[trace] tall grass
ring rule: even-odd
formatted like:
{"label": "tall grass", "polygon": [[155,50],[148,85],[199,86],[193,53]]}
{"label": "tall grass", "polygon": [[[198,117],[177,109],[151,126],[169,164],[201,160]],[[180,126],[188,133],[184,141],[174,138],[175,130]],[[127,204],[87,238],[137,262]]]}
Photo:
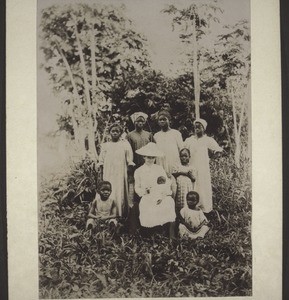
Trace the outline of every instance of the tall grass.
{"label": "tall grass", "polygon": [[218,211],[211,223],[212,229],[204,239],[194,241],[183,239],[172,243],[166,238],[157,234],[150,238],[132,237],[126,234],[119,236],[113,235],[105,228],[92,236],[84,230],[89,200],[95,189],[94,181],[86,182],[83,178],[96,178],[97,174],[88,162],[83,162],[68,174],[66,178],[54,178],[43,183],[39,195],[40,209],[39,236],[40,298],[84,298],[107,297],[185,297],[208,296],[250,296],[252,291],[251,220],[251,197],[250,164],[249,160],[243,160],[241,168],[236,170],[231,157],[223,157],[211,162],[214,202],[214,207]]}

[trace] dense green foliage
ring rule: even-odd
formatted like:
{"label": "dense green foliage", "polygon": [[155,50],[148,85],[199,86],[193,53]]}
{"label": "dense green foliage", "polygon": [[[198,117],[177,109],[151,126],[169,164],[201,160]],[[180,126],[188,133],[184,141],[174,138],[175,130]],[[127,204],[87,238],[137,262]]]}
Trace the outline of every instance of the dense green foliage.
{"label": "dense green foliage", "polygon": [[172,243],[165,237],[156,235],[151,238],[133,238],[125,233],[121,235],[113,235],[105,228],[92,236],[84,230],[90,196],[76,197],[68,197],[67,190],[78,191],[85,191],[79,186],[94,189],[93,182],[86,184],[84,178],[92,178],[96,175],[92,169],[87,169],[88,162],[84,162],[76,167],[66,178],[54,178],[42,184],[40,192],[40,219],[39,242],[40,277],[40,298],[139,297],[147,297],[218,296],[251,295],[252,283],[251,267],[252,263],[251,248],[251,186],[249,161],[243,160],[241,173],[234,167],[232,159],[228,157],[223,157],[211,163],[214,198],[214,205],[218,212],[213,218],[211,225],[211,230],[203,240],[192,241],[183,239]]}
{"label": "dense green foliage", "polygon": [[[85,155],[85,150],[94,150],[96,143],[96,151],[93,157],[97,159],[98,146],[105,140],[107,124],[114,122],[115,116],[119,116],[124,126],[133,129],[128,116],[136,111],[144,111],[150,116],[149,123],[150,129],[154,132],[158,130],[154,117],[155,113],[161,109],[165,102],[169,104],[173,113],[173,127],[187,131],[182,136],[187,137],[191,130],[187,125],[187,119],[195,119],[196,103],[195,90],[198,88],[200,116],[210,122],[207,133],[219,138],[220,122],[214,123],[221,111],[222,120],[229,128],[233,128],[233,101],[235,101],[236,124],[248,113],[249,102],[244,92],[250,79],[250,29],[247,20],[238,21],[235,25],[224,25],[218,36],[211,35],[210,30],[214,23],[219,22],[222,11],[213,0],[208,4],[195,4],[183,10],[170,6],[162,12],[171,16],[172,28],[179,31],[179,36],[184,45],[185,59],[177,76],[170,77],[152,69],[149,55],[148,55],[146,38],[137,32],[133,23],[127,18],[125,8],[120,6],[98,5],[74,5],[52,6],[42,11],[40,30],[40,46],[44,59],[43,68],[47,71],[53,88],[63,105],[63,109],[59,114],[59,129],[68,132]],[[241,125],[242,134],[246,135],[248,131],[242,129],[248,122],[246,116]],[[192,24],[196,24],[197,40],[193,40]],[[233,144],[236,138],[232,130],[228,133]],[[197,56],[192,57],[192,48],[197,47]],[[210,44],[202,42],[209,38]],[[198,72],[198,83],[194,76]],[[233,90],[234,100],[229,90]],[[245,103],[243,110],[241,103]]]}

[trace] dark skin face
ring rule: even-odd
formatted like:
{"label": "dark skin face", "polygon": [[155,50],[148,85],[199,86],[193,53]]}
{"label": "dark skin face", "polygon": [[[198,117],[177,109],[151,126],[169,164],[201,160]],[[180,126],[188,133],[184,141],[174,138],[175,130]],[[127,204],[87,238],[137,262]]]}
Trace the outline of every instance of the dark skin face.
{"label": "dark skin face", "polygon": [[180,153],[180,157],[181,163],[182,165],[186,165],[188,164],[190,159],[190,155],[189,155],[188,151],[183,151]]}
{"label": "dark skin face", "polygon": [[199,137],[202,137],[204,134],[204,128],[201,123],[196,122],[194,126],[196,135]]}
{"label": "dark skin face", "polygon": [[165,184],[166,182],[166,178],[162,176],[161,176],[157,179],[157,183],[160,184]]}
{"label": "dark skin face", "polygon": [[158,124],[160,127],[162,131],[167,131],[169,128],[169,122],[168,118],[162,115],[158,118]]}
{"label": "dark skin face", "polygon": [[197,204],[198,204],[199,201],[196,195],[194,194],[191,194],[187,195],[187,204],[190,209],[195,209]]}
{"label": "dark skin face", "polygon": [[101,187],[98,192],[100,196],[101,200],[106,201],[109,197],[111,193],[111,189],[110,185],[106,184],[102,186]]}
{"label": "dark skin face", "polygon": [[119,139],[121,135],[121,132],[119,128],[118,127],[114,127],[110,130],[110,134],[113,142],[117,142]]}
{"label": "dark skin face", "polygon": [[144,118],[140,117],[134,122],[136,123],[134,123],[136,131],[140,131],[143,130],[143,129],[145,122]]}

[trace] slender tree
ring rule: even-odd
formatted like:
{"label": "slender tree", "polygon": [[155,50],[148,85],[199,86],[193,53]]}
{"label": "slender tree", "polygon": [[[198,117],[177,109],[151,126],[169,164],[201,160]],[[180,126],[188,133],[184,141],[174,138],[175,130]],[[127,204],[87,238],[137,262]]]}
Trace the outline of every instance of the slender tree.
{"label": "slender tree", "polygon": [[[245,124],[245,114],[247,118],[248,127],[247,129],[248,135],[247,137],[250,141],[250,134],[251,130],[250,123],[250,102],[250,91],[251,87],[250,82],[250,29],[246,20],[243,20],[230,27],[226,27],[227,32],[219,36],[219,51],[218,56],[222,58],[218,65],[219,77],[226,78],[225,87],[226,88],[228,97],[232,104],[233,123],[234,129],[235,152],[234,154],[236,166],[240,168],[240,162],[242,146],[242,142],[241,138],[242,128]],[[250,157],[250,148],[248,145],[248,154]],[[245,144],[250,145],[248,142]]]}
{"label": "slender tree", "polygon": [[43,66],[50,76],[50,80],[57,95],[65,94],[65,101],[68,97],[70,109],[66,111],[70,116],[75,140],[82,150],[82,155],[86,155],[85,146],[85,140],[88,139],[88,146],[89,154],[94,160],[98,159],[96,148],[96,141],[100,142],[101,136],[99,130],[98,121],[101,116],[100,111],[101,107],[110,105],[110,93],[113,87],[119,80],[123,80],[129,74],[146,67],[149,65],[145,48],[145,39],[139,34],[134,31],[131,21],[126,18],[122,7],[118,8],[105,5],[92,5],[74,4],[76,5],[53,6],[43,10],[40,27],[40,47],[44,55],[45,62]]}
{"label": "slender tree", "polygon": [[195,114],[196,118],[200,118],[200,99],[201,91],[199,63],[201,51],[200,53],[200,41],[202,37],[206,35],[212,21],[217,22],[219,21],[217,17],[218,13],[223,11],[215,5],[216,1],[212,1],[207,3],[193,4],[188,7],[184,9],[177,9],[174,5],[170,5],[164,12],[174,16],[172,21],[173,29],[174,29],[176,25],[180,27],[180,34],[179,36],[182,42],[186,43],[189,47],[187,48],[190,49],[188,54],[189,60],[192,64],[192,69],[194,85]]}

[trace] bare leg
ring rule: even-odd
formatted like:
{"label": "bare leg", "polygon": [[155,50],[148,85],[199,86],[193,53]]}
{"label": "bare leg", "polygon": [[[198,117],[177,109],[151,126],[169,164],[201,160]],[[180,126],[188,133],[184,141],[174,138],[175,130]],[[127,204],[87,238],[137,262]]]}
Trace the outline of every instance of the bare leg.
{"label": "bare leg", "polygon": [[175,222],[170,222],[169,225],[169,237],[171,240],[176,238],[175,227],[176,227],[175,224],[176,226]]}

